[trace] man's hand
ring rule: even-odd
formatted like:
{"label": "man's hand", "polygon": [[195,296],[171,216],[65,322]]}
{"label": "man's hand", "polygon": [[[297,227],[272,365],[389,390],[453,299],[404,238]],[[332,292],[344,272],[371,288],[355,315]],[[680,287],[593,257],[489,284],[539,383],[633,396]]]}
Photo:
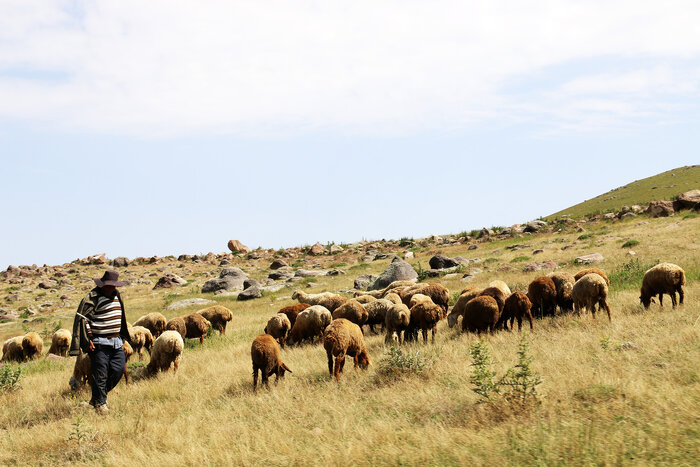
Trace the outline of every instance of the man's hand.
{"label": "man's hand", "polygon": [[95,350],[95,348],[94,344],[90,339],[89,342],[89,351],[91,352]]}

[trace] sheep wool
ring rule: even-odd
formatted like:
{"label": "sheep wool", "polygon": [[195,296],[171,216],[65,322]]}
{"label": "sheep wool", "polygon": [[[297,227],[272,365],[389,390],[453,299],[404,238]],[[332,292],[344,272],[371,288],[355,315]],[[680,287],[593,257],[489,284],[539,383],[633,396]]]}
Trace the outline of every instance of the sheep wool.
{"label": "sheep wool", "polygon": [[402,303],[395,304],[386,312],[385,325],[386,331],[385,344],[388,344],[395,340],[401,345],[402,339],[402,333],[404,335],[410,324],[410,319],[411,315],[408,307]]}
{"label": "sheep wool", "polygon": [[41,337],[38,333],[34,332],[30,332],[23,337],[22,342],[22,349],[24,360],[36,359],[40,358],[43,350],[43,341]]}
{"label": "sheep wool", "polygon": [[306,340],[313,342],[314,337],[322,337],[324,328],[333,320],[331,313],[324,307],[320,305],[313,305],[298,314],[296,321],[291,331],[287,342],[291,345],[300,343]]}
{"label": "sheep wool", "polygon": [[283,313],[278,313],[269,319],[263,332],[270,335],[277,340],[281,347],[284,348],[285,341],[291,329],[291,324],[289,318]]}
{"label": "sheep wool", "polygon": [[367,321],[368,317],[368,313],[362,304],[354,299],[352,299],[347,301],[332,312],[333,319],[344,318],[360,326],[364,325]]}
{"label": "sheep wool", "polygon": [[574,280],[577,281],[583,277],[588,274],[593,273],[597,274],[604,278],[605,281],[608,286],[610,285],[610,281],[606,274],[601,270],[597,268],[588,268],[582,270],[578,272],[574,275]]}
{"label": "sheep wool", "polygon": [[276,384],[280,378],[283,378],[286,371],[293,372],[281,361],[280,350],[278,345],[273,337],[267,334],[262,334],[255,338],[251,347],[251,354],[253,373],[253,386],[254,392],[257,388],[258,378],[258,371],[260,371],[262,378],[262,383],[269,389],[268,377],[274,374],[276,375],[275,382]]}
{"label": "sheep wool", "polygon": [[13,361],[20,362],[24,361],[22,342],[24,336],[17,336],[6,340],[3,345],[3,353],[1,361]]}
{"label": "sheep wool", "polygon": [[478,296],[469,301],[466,305],[462,323],[462,331],[479,333],[487,331],[493,332],[498,321],[499,317],[499,311],[497,302],[492,296]]}
{"label": "sheep wool", "polygon": [[527,294],[530,301],[536,311],[537,316],[553,316],[556,309],[556,288],[552,279],[548,277],[542,276],[533,280],[529,285]]}
{"label": "sheep wool", "polygon": [[52,342],[48,353],[64,357],[67,357],[71,339],[71,332],[67,329],[58,329],[52,336]]}
{"label": "sheep wool", "polygon": [[598,304],[600,308],[606,310],[609,320],[611,320],[611,311],[609,305],[607,304],[608,286],[604,278],[596,273],[589,273],[580,278],[573,286],[572,295],[575,310],[578,314],[581,308],[586,308],[592,315],[595,319],[595,305]]}
{"label": "sheep wool", "polygon": [[142,326],[132,326],[128,329],[129,335],[133,345],[132,351],[138,352],[139,360],[143,360],[143,350],[145,349],[150,355],[154,340],[150,330]]}
{"label": "sheep wool", "polygon": [[411,318],[411,327],[421,330],[423,336],[424,344],[427,343],[427,335],[429,329],[432,334],[431,342],[434,343],[437,323],[446,315],[442,307],[434,303],[430,297],[421,294],[417,294],[412,297],[410,310]]}
{"label": "sheep wool", "polygon": [[684,301],[684,292],[682,287],[686,282],[684,270],[675,264],[669,263],[662,263],[649,269],[644,275],[640,292],[640,300],[644,307],[648,309],[653,296],[658,295],[660,306],[663,306],[662,298],[663,294],[667,294],[671,297],[672,307],[676,307],[677,303],[675,294],[678,293],[679,297],[679,303],[682,305]]}
{"label": "sheep wool", "polygon": [[346,355],[353,357],[355,370],[359,367],[365,370],[369,366],[370,362],[364,342],[362,331],[358,325],[350,321],[343,318],[336,319],[325,329],[323,339],[324,345],[327,355],[328,366],[330,375],[338,382],[343,369]]}
{"label": "sheep wool", "polygon": [[451,311],[447,317],[448,325],[451,329],[457,324],[459,316],[463,318],[466,305],[470,300],[480,295],[481,293],[481,289],[475,286],[470,286],[464,289],[463,289],[460,296],[455,303]]}
{"label": "sheep wool", "polygon": [[199,338],[201,343],[203,344],[204,337],[207,335],[211,327],[211,323],[201,315],[197,313],[193,313],[184,317],[183,317],[185,324],[187,338]]}
{"label": "sheep wool", "polygon": [[505,301],[502,313],[496,325],[497,329],[502,322],[507,330],[508,326],[506,321],[510,320],[510,328],[512,331],[514,319],[517,319],[518,325],[518,330],[521,331],[523,317],[525,317],[529,320],[531,332],[533,329],[533,320],[531,312],[532,305],[526,294],[522,292],[516,291],[509,296]]}
{"label": "sheep wool", "polygon": [[556,303],[561,311],[573,311],[573,300],[571,296],[573,286],[576,281],[575,277],[570,273],[561,271],[549,274],[549,276],[555,284],[556,294]]}
{"label": "sheep wool", "polygon": [[153,312],[146,315],[140,317],[137,321],[132,324],[135,326],[142,326],[148,329],[151,333],[154,338],[156,338],[165,330],[166,324],[166,319],[161,313]]}
{"label": "sheep wool", "polygon": [[184,348],[184,342],[181,335],[177,331],[169,330],[163,332],[155,341],[152,349],[150,362],[146,368],[146,375],[151,376],[155,375],[159,372],[167,372],[172,364],[173,372],[176,372],[179,366],[180,358]]}
{"label": "sheep wool", "polygon": [[176,331],[180,334],[183,339],[186,338],[187,330],[185,322],[183,317],[177,317],[172,319],[166,323],[166,330],[172,330]]}
{"label": "sheep wool", "polygon": [[219,305],[216,305],[202,310],[201,309],[198,313],[211,323],[212,328],[220,332],[220,334],[225,335],[227,323],[231,321],[233,316],[231,311],[227,308]]}
{"label": "sheep wool", "polygon": [[297,317],[300,312],[306,309],[312,305],[305,303],[301,303],[293,305],[287,306],[280,309],[278,313],[284,313],[288,318],[290,322],[292,327],[293,327]]}

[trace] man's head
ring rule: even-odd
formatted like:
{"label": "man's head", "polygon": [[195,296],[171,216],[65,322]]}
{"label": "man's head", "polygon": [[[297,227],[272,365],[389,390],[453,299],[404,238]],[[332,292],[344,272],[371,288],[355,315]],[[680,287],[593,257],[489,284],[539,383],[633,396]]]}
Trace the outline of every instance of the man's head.
{"label": "man's head", "polygon": [[126,282],[118,281],[119,273],[114,270],[109,270],[104,273],[103,278],[93,278],[93,280],[96,284],[102,291],[106,295],[110,296],[114,294],[116,290],[116,287],[124,286]]}

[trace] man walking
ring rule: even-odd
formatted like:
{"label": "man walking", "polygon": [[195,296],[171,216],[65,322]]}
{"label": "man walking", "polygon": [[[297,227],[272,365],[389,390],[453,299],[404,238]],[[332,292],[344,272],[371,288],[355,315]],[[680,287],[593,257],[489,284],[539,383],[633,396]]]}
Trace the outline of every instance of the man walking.
{"label": "man walking", "polygon": [[72,343],[69,351],[70,355],[79,355],[81,350],[89,354],[93,379],[91,404],[99,415],[108,414],[107,393],[117,385],[124,373],[126,362],[122,347],[125,341],[131,344],[127,326],[123,302],[117,288],[126,284],[118,280],[119,272],[108,269],[101,278],[93,278],[96,285],[81,302],[78,307],[74,321]]}

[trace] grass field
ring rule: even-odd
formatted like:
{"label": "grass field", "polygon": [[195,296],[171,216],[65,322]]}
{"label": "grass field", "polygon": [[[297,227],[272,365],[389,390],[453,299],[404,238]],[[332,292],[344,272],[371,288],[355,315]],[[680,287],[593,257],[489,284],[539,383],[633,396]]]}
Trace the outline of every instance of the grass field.
{"label": "grass field", "polygon": [[[435,345],[411,344],[401,348],[418,363],[398,376],[383,364],[388,352],[383,336],[367,335],[366,341],[373,364],[366,372],[355,372],[348,361],[339,385],[330,380],[321,345],[285,349],[281,356],[293,371],[269,391],[252,392],[250,343],[277,309],[290,303],[291,288],[247,303],[219,297],[214,299],[234,312],[226,336],[188,342],[177,374],[169,373],[152,380],[119,385],[109,396],[110,414],[101,418],[83,404],[90,397],[86,390],[74,395],[67,389],[73,359],[55,363],[43,360],[26,364],[20,390],[0,393],[0,464],[164,464],[397,465],[451,464],[502,465],[530,464],[603,465],[698,465],[700,454],[700,219],[679,217],[652,219],[642,217],[621,222],[586,224],[584,233],[571,230],[484,243],[475,251],[465,245],[417,247],[412,263],[425,265],[434,253],[483,259],[465,270],[477,269],[472,284],[484,286],[496,278],[506,281],[513,290],[525,288],[532,279],[549,271],[521,272],[526,262],[511,263],[515,257],[530,256],[536,262],[552,260],[571,273],[581,268],[572,263],[577,255],[599,252],[606,258],[599,266],[611,276],[612,323],[603,315],[566,315],[535,321],[535,333],[523,332],[530,345],[531,366],[541,377],[539,403],[522,406],[499,398],[482,403],[469,380],[473,370],[469,349],[478,337],[457,332],[440,322]],[[640,280],[644,269],[660,260],[679,264],[687,271],[686,304],[674,310],[656,305],[645,311],[638,302]],[[199,295],[196,281],[179,292],[151,290],[152,285],[137,285],[123,289],[130,321],[149,311],[163,311],[167,302]],[[516,363],[520,332],[500,332],[483,338],[494,359],[493,370],[500,376]],[[311,283],[310,291],[350,289],[355,275],[382,271],[390,260],[359,264],[348,257],[328,259],[348,263],[346,276],[323,277]],[[73,311],[73,303],[41,322],[24,323],[26,328],[39,330],[63,316],[64,325]],[[442,283],[454,294],[467,285],[458,274],[429,280]],[[2,325],[0,338],[22,333],[21,322]],[[634,257],[621,245],[635,239]],[[195,308],[164,313],[170,317],[197,310]],[[209,276],[203,272],[192,272],[197,282]],[[516,251],[505,248],[517,243],[529,245]],[[515,270],[498,271],[507,264]]]}
{"label": "grass field", "polygon": [[681,193],[691,190],[700,188],[700,165],[682,167],[665,172],[640,180],[635,181],[606,193],[545,217],[549,220],[567,216],[573,218],[580,218],[591,215],[619,211],[622,206],[636,204],[643,205],[655,200],[669,200]]}

